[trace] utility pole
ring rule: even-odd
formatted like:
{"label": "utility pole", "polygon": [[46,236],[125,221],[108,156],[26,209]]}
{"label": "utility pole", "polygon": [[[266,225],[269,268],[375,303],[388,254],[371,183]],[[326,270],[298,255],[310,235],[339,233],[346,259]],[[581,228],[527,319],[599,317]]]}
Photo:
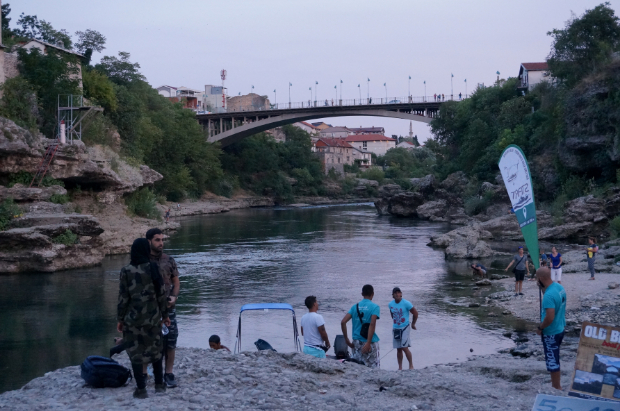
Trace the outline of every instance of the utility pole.
{"label": "utility pole", "polygon": [[466,92],[466,99],[468,95],[467,92],[467,79],[465,79],[464,82],[465,82]]}
{"label": "utility pole", "polygon": [[453,78],[454,76],[451,72],[451,100],[453,100]]}
{"label": "utility pole", "polygon": [[276,89],[274,89],[274,104],[276,107],[277,110],[277,96]]}
{"label": "utility pole", "polygon": [[316,103],[318,99],[318,81],[315,81],[315,105],[316,107]]}
{"label": "utility pole", "polygon": [[342,105],[342,86],[343,82],[344,81],[340,80],[340,105]]}
{"label": "utility pole", "polygon": [[387,87],[385,82],[384,84],[386,96],[386,100],[385,103],[389,102],[388,101],[387,92]]}
{"label": "utility pole", "polygon": [[424,101],[425,103],[427,99],[426,98],[426,82],[424,79]]}
{"label": "utility pole", "polygon": [[409,76],[408,83],[408,95],[410,102],[411,100],[411,95],[410,88],[411,76]]}
{"label": "utility pole", "polygon": [[367,102],[368,104],[370,100],[369,95],[369,84],[370,80],[371,79],[367,78]]}
{"label": "utility pole", "polygon": [[292,85],[291,81],[290,83],[289,81],[289,110],[291,107],[291,100],[290,93],[290,89]]}
{"label": "utility pole", "polygon": [[360,100],[360,105],[362,104],[361,99],[361,84],[358,84],[358,88]]}

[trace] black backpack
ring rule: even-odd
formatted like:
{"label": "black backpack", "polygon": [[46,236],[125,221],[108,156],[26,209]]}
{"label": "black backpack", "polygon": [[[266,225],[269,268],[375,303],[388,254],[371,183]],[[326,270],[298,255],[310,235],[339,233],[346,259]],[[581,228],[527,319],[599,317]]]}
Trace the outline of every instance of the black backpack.
{"label": "black backpack", "polygon": [[335,338],[334,343],[333,345],[335,354],[337,359],[347,359],[350,357],[348,347],[345,340],[343,335],[337,335]]}
{"label": "black backpack", "polygon": [[81,376],[85,381],[89,385],[96,388],[112,387],[113,388],[120,387],[126,384],[127,380],[132,378],[130,370],[110,358],[98,356],[89,356],[81,365]]}

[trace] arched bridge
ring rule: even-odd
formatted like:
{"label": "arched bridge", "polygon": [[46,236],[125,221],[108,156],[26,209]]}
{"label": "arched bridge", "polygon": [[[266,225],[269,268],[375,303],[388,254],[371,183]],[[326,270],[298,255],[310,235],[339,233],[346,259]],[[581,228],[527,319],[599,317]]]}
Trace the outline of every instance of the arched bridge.
{"label": "arched bridge", "polygon": [[208,133],[208,142],[220,142],[223,147],[239,141],[251,135],[277,127],[302,121],[320,118],[352,116],[370,116],[395,118],[430,123],[433,118],[437,116],[442,101],[429,101],[425,98],[406,97],[402,99],[393,98],[388,103],[387,99],[342,100],[335,102],[320,102],[290,103],[280,104],[278,108],[257,110],[251,108],[246,111],[225,112],[204,114],[197,114],[197,119]]}

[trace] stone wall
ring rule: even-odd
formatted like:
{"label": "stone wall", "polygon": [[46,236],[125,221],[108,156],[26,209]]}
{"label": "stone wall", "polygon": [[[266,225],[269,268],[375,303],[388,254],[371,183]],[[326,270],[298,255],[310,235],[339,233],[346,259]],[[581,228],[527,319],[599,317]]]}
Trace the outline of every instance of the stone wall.
{"label": "stone wall", "polygon": [[19,75],[18,64],[18,58],[17,53],[4,53],[4,80],[10,79],[15,77]]}

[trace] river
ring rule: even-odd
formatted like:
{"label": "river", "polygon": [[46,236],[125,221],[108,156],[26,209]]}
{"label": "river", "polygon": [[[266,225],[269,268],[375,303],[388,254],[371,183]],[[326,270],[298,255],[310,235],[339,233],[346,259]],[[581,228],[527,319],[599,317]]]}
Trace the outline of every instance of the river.
{"label": "river", "polygon": [[[503,330],[524,327],[521,323],[507,316],[487,317],[488,308],[467,309],[467,302],[474,298],[482,302],[485,290],[472,291],[469,279],[463,276],[463,265],[446,264],[442,251],[427,247],[429,236],[450,230],[446,224],[377,216],[371,203],[346,206],[250,209],[215,215],[180,218],[182,227],[166,244],[166,251],[177,260],[181,278],[181,293],[176,307],[180,332],[178,345],[207,348],[209,335],[218,334],[224,344],[233,349],[240,307],[247,303],[286,302],[294,307],[298,322],[306,311],[304,300],[307,295],[317,295],[330,340],[340,333],[340,321],[352,305],[361,299],[361,287],[368,282],[375,290],[374,301],[382,308],[377,330],[384,369],[397,369],[396,354],[392,349],[391,321],[387,305],[391,300],[391,289],[397,285],[420,312],[416,330],[412,331],[412,351],[415,368],[466,360],[468,356],[494,353],[499,349],[513,346],[512,340],[502,337]],[[4,276],[0,294],[0,392],[18,388],[31,379],[57,368],[80,364],[87,355],[107,355],[114,338],[119,269],[129,261],[128,255],[106,257],[101,266],[48,274],[39,273]],[[243,312],[243,350],[255,350],[253,342],[260,337],[272,344],[277,351],[293,351],[293,332],[290,312]],[[464,287],[454,286],[455,281],[464,282]]]}

